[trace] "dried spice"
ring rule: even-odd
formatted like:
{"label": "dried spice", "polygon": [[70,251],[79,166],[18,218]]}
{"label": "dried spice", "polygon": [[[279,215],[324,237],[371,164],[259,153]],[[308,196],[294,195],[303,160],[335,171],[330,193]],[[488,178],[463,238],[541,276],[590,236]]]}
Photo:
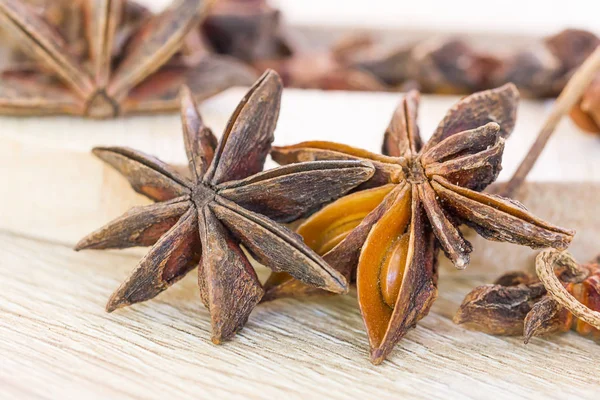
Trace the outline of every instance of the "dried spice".
{"label": "dried spice", "polygon": [[595,49],[600,43],[600,39],[590,32],[574,29],[567,29],[555,35],[549,36],[531,48],[517,52],[503,60],[502,66],[496,71],[493,79],[494,83],[511,81],[530,97],[554,97],[559,94],[574,72]]}
{"label": "dried spice", "polygon": [[[404,96],[394,114],[384,137],[383,155],[330,142],[308,142],[273,149],[272,157],[281,164],[320,160],[370,160],[376,168],[375,175],[355,192],[325,207],[306,220],[298,229],[306,243],[346,277],[356,273],[359,304],[369,337],[372,363],[381,363],[399,340],[427,313],[437,294],[436,249],[441,248],[458,269],[466,268],[472,247],[457,228],[463,222],[487,239],[515,243],[536,248],[552,247],[565,250],[575,232],[554,226],[533,216],[519,202],[480,192],[495,180],[500,170],[505,138],[513,131],[519,92],[510,84],[497,89],[476,93],[458,102],[446,115],[428,142],[423,145],[416,122],[420,95],[413,91]],[[267,282],[267,298],[307,294],[313,291],[278,273]]]}
{"label": "dried spice", "polygon": [[299,236],[276,222],[294,220],[330,201],[337,198],[372,176],[374,168],[366,161],[321,161],[297,164],[260,172],[270,149],[278,116],[282,86],[279,77],[269,70],[244,97],[230,119],[220,142],[203,124],[189,89],[183,92],[181,107],[185,147],[189,162],[191,177],[186,177],[155,158],[128,148],[95,148],[94,154],[125,176],[136,191],[155,201],[152,205],[135,208],[80,241],[75,250],[153,246],[130,276],[112,296],[107,305],[107,311],[153,298],[197,266],[201,300],[211,313],[213,342],[218,343],[233,336],[244,324],[255,305],[262,299],[263,288],[240,244],[258,261],[275,271],[284,271],[309,285],[338,293],[347,291],[347,283],[344,277],[327,264],[301,240]]}
{"label": "dried spice", "polygon": [[532,337],[550,335],[572,329],[582,335],[600,338],[600,265],[594,262],[582,265],[578,265],[569,253],[548,250],[539,254],[536,260],[536,268],[539,278],[524,272],[513,272],[500,277],[494,285],[485,285],[476,288],[467,295],[454,318],[455,322],[475,330],[497,335],[524,335],[526,344]]}
{"label": "dried spice", "polygon": [[[260,71],[266,68],[276,69],[283,78],[286,86],[335,90],[390,91],[406,91],[411,88],[430,93],[444,93],[467,94],[499,86],[509,82],[516,84],[523,95],[530,97],[552,97],[558,95],[574,71],[600,43],[600,38],[590,32],[576,29],[568,29],[529,45],[525,48],[505,51],[498,46],[487,46],[484,50],[460,38],[433,38],[414,43],[404,44],[395,48],[366,34],[358,35],[352,33],[327,49],[323,49],[323,44],[332,41],[320,31],[320,43],[310,43],[312,38],[290,29],[282,22],[281,13],[265,0],[222,0],[203,24],[202,31],[216,52],[233,56],[250,64]],[[360,45],[346,47],[348,43]]]}
{"label": "dried spice", "polygon": [[63,8],[38,8],[18,0],[2,0],[0,4],[0,25],[28,56],[30,61],[21,61],[3,69],[0,87],[0,113],[23,115],[65,114],[101,118],[137,113],[173,111],[178,108],[177,94],[182,84],[189,85],[197,99],[204,99],[234,85],[250,85],[256,78],[256,73],[244,64],[229,58],[209,54],[202,47],[198,33],[193,31],[202,19],[204,9],[202,0],[177,0],[161,14],[155,15],[127,0],[87,0],[57,3]]}
{"label": "dried spice", "polygon": [[326,50],[316,50],[296,49],[291,57],[256,60],[253,65],[259,70],[266,68],[271,68],[277,71],[281,75],[285,85],[298,88],[313,89],[356,91],[387,91],[388,87],[380,79],[370,72],[353,66],[353,60],[362,50],[371,45],[370,39],[363,35],[354,35],[342,39]]}
{"label": "dried spice", "polygon": [[281,13],[269,5],[266,0],[219,0],[211,9],[201,26],[202,33],[214,51],[220,54],[230,55],[246,62],[252,63],[258,60],[286,58],[293,54],[293,47],[286,35],[281,20]]}
{"label": "dried spice", "polygon": [[[450,38],[452,39],[435,39],[423,42],[413,48],[408,71],[409,75],[407,78],[418,82],[422,91],[435,93],[470,93],[496,86],[491,81],[492,74],[501,64],[500,60],[489,54],[478,51],[461,39]],[[513,82],[510,80],[505,80],[499,84]]]}

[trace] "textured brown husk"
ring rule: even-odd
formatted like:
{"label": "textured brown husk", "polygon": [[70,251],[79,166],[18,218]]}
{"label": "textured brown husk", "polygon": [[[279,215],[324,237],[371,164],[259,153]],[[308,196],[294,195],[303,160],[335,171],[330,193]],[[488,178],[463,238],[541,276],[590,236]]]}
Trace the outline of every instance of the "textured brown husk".
{"label": "textured brown husk", "polygon": [[[359,187],[358,191],[327,206],[306,220],[297,230],[310,246],[347,277],[356,273],[359,303],[371,346],[371,361],[381,363],[401,338],[426,314],[437,294],[436,252],[440,247],[457,268],[466,268],[472,248],[457,228],[462,222],[469,225],[486,238],[530,246],[566,248],[575,233],[547,223],[528,213],[523,206],[513,201],[480,192],[495,180],[500,170],[504,141],[514,129],[518,92],[512,84],[499,88],[474,94],[465,98],[450,110],[427,143],[423,144],[416,124],[419,100],[418,92],[410,92],[401,100],[384,135],[383,156],[335,143],[307,142],[291,146],[273,148],[273,159],[284,164],[310,160],[353,159],[371,161],[376,169],[375,177]],[[278,274],[267,282],[265,298],[271,300],[280,296],[303,295],[316,292]],[[409,238],[408,250],[404,254],[400,239],[404,236]],[[347,210],[357,210],[355,216]]]}
{"label": "textured brown husk", "polygon": [[107,306],[107,311],[153,298],[197,266],[201,300],[211,312],[213,342],[218,343],[230,338],[243,326],[255,305],[261,300],[264,291],[248,258],[240,246],[244,246],[254,258],[275,271],[283,271],[306,284],[337,293],[347,292],[347,282],[344,276],[329,265],[303,242],[300,236],[276,222],[294,219],[339,197],[371,177],[374,171],[370,163],[356,160],[324,161],[297,164],[262,172],[264,162],[270,150],[279,110],[282,85],[276,73],[267,70],[242,100],[230,120],[221,139],[218,143],[210,130],[204,126],[190,89],[182,90],[181,111],[185,147],[189,162],[190,178],[181,175],[168,165],[134,150],[122,148],[96,148],[94,153],[126,177],[136,191],[158,202],[144,207],[138,207],[81,240],[75,250],[118,248],[143,245],[152,247],[130,276],[112,296]]}

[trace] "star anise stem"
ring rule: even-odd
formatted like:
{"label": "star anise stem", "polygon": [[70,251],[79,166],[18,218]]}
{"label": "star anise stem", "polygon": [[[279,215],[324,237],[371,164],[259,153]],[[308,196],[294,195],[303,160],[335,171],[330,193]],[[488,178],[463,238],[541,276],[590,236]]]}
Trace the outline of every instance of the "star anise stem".
{"label": "star anise stem", "polygon": [[512,197],[518,190],[524,182],[527,176],[535,164],[559,123],[562,119],[576,104],[595,77],[600,68],[600,47],[598,47],[585,61],[569,81],[555,102],[551,111],[539,133],[536,140],[514,174],[506,184],[499,187],[497,194],[506,197]]}
{"label": "star anise stem", "polygon": [[580,267],[569,253],[548,249],[540,253],[536,259],[536,272],[540,280],[544,285],[551,298],[578,318],[597,329],[600,329],[600,312],[592,310],[580,302],[570,293],[565,288],[562,282],[558,279],[554,270],[557,267],[563,267],[567,268],[569,274],[576,276],[580,276],[578,280],[582,282],[581,275],[587,278],[587,271],[582,270]]}

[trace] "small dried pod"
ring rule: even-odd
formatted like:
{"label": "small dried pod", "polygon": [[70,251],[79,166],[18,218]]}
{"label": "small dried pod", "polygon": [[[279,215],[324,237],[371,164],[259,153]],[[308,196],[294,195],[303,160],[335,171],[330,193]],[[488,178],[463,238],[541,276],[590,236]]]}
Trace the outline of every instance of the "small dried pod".
{"label": "small dried pod", "polygon": [[559,94],[574,72],[594,50],[600,43],[600,39],[591,32],[575,29],[566,29],[535,44],[530,48],[515,52],[504,60],[501,67],[494,74],[493,81],[497,83],[514,82],[528,97],[553,97]]}
{"label": "small dried pod", "polygon": [[291,56],[294,51],[292,45],[286,39],[283,29],[280,11],[270,6],[266,0],[219,0],[211,8],[201,26],[201,31],[213,51],[218,53],[232,56],[249,64],[259,60],[285,58]]}
{"label": "small dried pod", "polygon": [[418,44],[412,49],[409,75],[421,85],[422,91],[446,94],[460,94],[471,93],[491,87],[492,83],[489,79],[501,64],[500,60],[490,54],[484,53],[475,49],[463,40],[454,38],[434,38]]}
{"label": "small dried pod", "polygon": [[504,275],[493,285],[485,285],[476,288],[466,296],[454,318],[455,322],[472,329],[495,335],[523,335],[526,344],[534,336],[546,336],[567,331],[571,329],[582,335],[600,338],[600,265],[593,263],[579,266],[569,253],[555,250],[545,250],[536,257],[536,271],[539,279],[523,272],[515,272]]}

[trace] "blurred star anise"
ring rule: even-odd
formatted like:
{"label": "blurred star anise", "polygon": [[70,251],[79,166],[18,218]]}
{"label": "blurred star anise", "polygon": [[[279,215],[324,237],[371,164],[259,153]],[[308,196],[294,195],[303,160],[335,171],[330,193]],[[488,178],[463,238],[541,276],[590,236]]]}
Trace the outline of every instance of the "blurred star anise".
{"label": "blurred star anise", "polygon": [[301,237],[274,221],[294,220],[337,198],[372,176],[374,167],[365,161],[320,161],[281,167],[261,173],[265,159],[269,152],[278,116],[282,86],[278,76],[272,71],[265,73],[242,100],[230,119],[219,143],[208,128],[203,125],[189,90],[184,90],[181,104],[185,146],[192,178],[182,175],[157,159],[137,151],[125,148],[96,148],[93,153],[123,174],[135,190],[158,203],[149,206],[137,207],[81,240],[75,250],[153,246],[130,276],[112,296],[106,306],[109,312],[117,308],[153,298],[198,265],[198,280],[201,298],[211,315],[214,342],[218,343],[233,336],[244,324],[253,308],[262,298],[264,290],[240,244],[258,261],[275,271],[284,271],[309,285],[338,293],[347,291],[347,282],[342,275],[327,264],[302,241]]}
{"label": "blurred star anise", "polygon": [[483,285],[472,290],[465,298],[454,318],[455,322],[475,330],[497,335],[524,335],[526,344],[534,336],[545,336],[567,331],[571,329],[582,335],[600,338],[600,266],[596,261],[581,265],[577,264],[569,253],[549,250],[539,254],[536,261],[539,278],[522,271],[511,272],[501,277],[492,285]]}
{"label": "blurred star anise", "polygon": [[266,0],[219,0],[211,8],[201,26],[201,30],[212,49],[219,54],[227,54],[251,64],[258,60],[284,58],[292,55],[293,49],[286,36],[286,32],[281,20],[281,12],[270,6]]}
{"label": "blurred star anise", "polygon": [[[536,248],[551,247],[563,249],[568,246],[574,233],[537,219],[516,201],[480,192],[496,179],[501,167],[504,140],[514,129],[518,99],[518,93],[514,85],[508,84],[502,87],[474,94],[463,99],[448,112],[428,142],[423,146],[417,124],[418,92],[408,92],[396,110],[385,134],[382,156],[340,144],[325,142],[306,142],[291,146],[274,148],[271,156],[282,165],[304,161],[343,159],[372,161],[376,169],[375,175],[355,192],[325,207],[305,221],[297,230],[308,245],[348,278],[356,271],[359,304],[369,337],[372,363],[381,363],[394,346],[417,321],[426,315],[437,294],[436,248],[441,247],[449,259],[460,269],[467,267],[472,247],[457,228],[463,222],[487,239],[515,243]],[[267,283],[267,299],[310,293],[314,290],[280,274],[274,274]]]}
{"label": "blurred star anise", "polygon": [[162,13],[155,15],[130,0],[84,0],[71,2],[61,1],[52,6],[40,1],[2,0],[0,4],[0,26],[17,46],[29,56],[29,60],[16,56],[17,63],[4,67],[0,84],[0,114],[31,115],[64,114],[103,118],[126,114],[176,110],[178,106],[177,95],[182,84],[189,85],[197,99],[203,99],[235,85],[251,85],[257,76],[250,68],[235,60],[203,52],[198,32],[193,30],[200,22],[204,13],[203,0],[177,0]]}

